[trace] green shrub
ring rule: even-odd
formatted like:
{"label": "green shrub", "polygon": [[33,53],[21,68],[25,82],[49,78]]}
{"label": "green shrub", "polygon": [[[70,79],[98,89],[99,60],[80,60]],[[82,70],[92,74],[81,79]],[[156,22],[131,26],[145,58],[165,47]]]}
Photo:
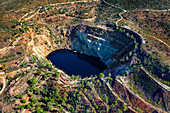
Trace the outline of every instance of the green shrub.
{"label": "green shrub", "polygon": [[119,107],[117,111],[119,113],[123,113],[121,109]]}
{"label": "green shrub", "polygon": [[24,105],[22,105],[21,104],[20,109],[22,109],[26,106]]}
{"label": "green shrub", "polygon": [[20,102],[25,103],[26,103],[26,99],[24,99]]}
{"label": "green shrub", "polygon": [[4,64],[3,66],[5,69],[6,65],[6,64]]}
{"label": "green shrub", "polygon": [[100,73],[99,76],[100,77],[102,78],[106,76],[102,73]]}
{"label": "green shrub", "polygon": [[31,97],[31,100],[34,104],[38,102],[38,101],[35,97]]}
{"label": "green shrub", "polygon": [[35,85],[37,81],[36,78],[37,77],[34,77],[30,80],[32,85]]}
{"label": "green shrub", "polygon": [[127,107],[124,103],[123,106],[123,110],[126,111]]}
{"label": "green shrub", "polygon": [[26,108],[29,109],[31,107],[30,104],[27,104]]}

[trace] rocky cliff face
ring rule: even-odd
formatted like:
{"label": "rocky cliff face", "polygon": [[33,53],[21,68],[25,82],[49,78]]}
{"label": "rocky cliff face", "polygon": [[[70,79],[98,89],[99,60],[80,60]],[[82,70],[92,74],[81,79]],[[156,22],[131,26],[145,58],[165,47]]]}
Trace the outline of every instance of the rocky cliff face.
{"label": "rocky cliff face", "polygon": [[110,63],[115,61],[114,57],[113,59],[112,56],[112,55],[116,53],[118,50],[111,46],[109,42],[111,41],[105,37],[97,37],[90,34],[85,33],[80,31],[76,31],[77,38],[74,39],[72,43],[72,46],[71,46],[73,50],[79,51],[81,53],[88,54],[86,55],[98,57],[102,60],[100,61],[102,61],[107,65],[111,64]]}
{"label": "rocky cliff face", "polygon": [[[128,47],[133,45],[133,41],[132,43],[128,38],[127,40],[129,40],[128,44],[125,44],[122,40],[118,39],[116,39],[118,38],[110,35],[113,33],[117,34],[114,32],[116,31],[109,31],[98,28],[89,28],[89,26],[80,26],[82,27],[77,29],[72,30],[72,44],[71,46],[72,50],[75,50],[85,54],[91,56],[99,57],[101,60],[102,61],[108,66],[117,60],[115,56],[117,56],[121,54],[121,52],[127,50],[125,51],[129,51],[124,48],[128,48]],[[126,37],[124,37],[125,41],[126,39]],[[119,36],[118,33],[117,35]],[[121,38],[123,39],[123,37]],[[120,49],[119,47],[120,45]],[[94,30],[95,29],[97,30]]]}

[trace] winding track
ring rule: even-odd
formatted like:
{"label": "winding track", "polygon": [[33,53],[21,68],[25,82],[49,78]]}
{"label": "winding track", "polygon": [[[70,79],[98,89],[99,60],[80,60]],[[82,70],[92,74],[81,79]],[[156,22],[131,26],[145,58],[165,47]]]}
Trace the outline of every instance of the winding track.
{"label": "winding track", "polygon": [[150,77],[158,84],[163,88],[169,92],[170,92],[170,87],[155,79],[144,67],[141,67],[141,68],[148,76],[149,74],[149,78]]}
{"label": "winding track", "polygon": [[137,113],[134,109],[125,102],[123,102],[125,101],[121,99],[118,95],[118,94],[115,93],[108,82],[106,82],[102,77],[101,79],[106,85],[114,96],[119,98],[117,99],[128,107],[126,108],[128,108],[135,113]]}
{"label": "winding track", "polygon": [[[146,72],[147,75],[149,76],[158,84],[163,88],[168,91],[170,91],[170,87],[157,80],[151,75],[146,71],[147,70],[142,67],[141,69]],[[124,8],[123,11],[125,11],[119,14],[120,18],[121,17],[118,21],[117,19],[116,25],[118,26],[118,22],[119,22],[123,19],[122,14],[126,13],[128,10],[124,10]],[[170,46],[166,43],[163,41],[157,38],[152,36],[152,38],[153,38],[159,41],[160,42],[161,42],[169,48],[170,48]],[[137,33],[141,38],[142,39],[142,43],[145,44],[145,40],[144,39],[141,35],[141,34],[138,33],[133,30],[133,32]],[[156,10],[150,9],[150,11],[161,12],[166,12],[167,10]],[[113,5],[108,3],[104,0],[102,0],[104,3],[113,7],[116,7],[116,6]],[[149,11],[149,9],[143,9],[145,10],[140,10],[143,11]],[[118,8],[122,9],[123,8],[118,7],[116,8]],[[169,12],[170,10],[170,9],[168,9]]]}
{"label": "winding track", "polygon": [[[116,24],[118,27],[118,23],[122,20],[124,19],[122,16],[124,13],[129,12],[132,10],[127,10],[120,8],[122,7],[115,6],[106,2],[105,0],[102,0],[104,3],[110,6],[118,8],[124,11],[120,13],[119,14],[120,18],[121,17],[120,19],[116,21]],[[165,12],[170,11],[170,9],[165,10],[161,10],[147,9],[143,9],[141,10],[137,10],[140,11],[147,11],[160,12]],[[165,45],[169,48],[170,48],[170,46],[166,43],[160,39],[157,38],[153,36],[151,37],[157,40]],[[138,34],[142,39],[142,41],[145,45],[145,41],[144,38],[140,35],[142,34],[137,33],[138,32],[132,31],[134,32]]]}
{"label": "winding track", "polygon": [[0,79],[3,79],[3,87],[0,92],[0,96],[2,94],[6,87],[6,81],[5,77],[1,76],[0,75]]}
{"label": "winding track", "polygon": [[[36,11],[37,9],[34,10],[34,11],[31,11],[31,12],[36,12],[30,16],[26,18],[25,18],[30,12],[29,13],[27,13],[18,20],[18,22],[21,22],[22,20],[28,20],[37,15],[42,7],[42,6],[40,6],[38,7],[38,11]],[[60,5],[60,4],[75,4],[75,3],[81,3],[81,2],[90,2],[88,0],[83,0],[84,1],[64,2],[64,3],[55,3],[55,4],[50,4],[48,6],[56,6],[56,5]],[[99,0],[93,0],[93,1],[97,1],[98,2]],[[24,18],[25,18],[25,19]]]}
{"label": "winding track", "polygon": [[125,86],[127,85],[122,82],[117,78],[116,80],[123,86],[127,88],[129,91],[131,93],[141,100],[143,102],[149,106],[150,107],[162,113],[168,113],[166,111],[160,108],[156,107],[151,104],[147,102],[142,98],[131,90],[127,87]]}
{"label": "winding track", "polygon": [[[129,11],[127,10],[125,10],[120,7],[116,6],[113,5],[108,3],[104,0],[102,0],[104,3],[110,6],[121,9],[122,10],[124,11],[118,14],[120,15],[118,16],[122,17],[120,19],[116,21],[116,26],[118,26],[118,24],[122,19],[123,21],[123,17],[122,14],[126,13],[127,12]],[[141,34],[140,34],[135,31],[132,32],[134,32],[140,36],[142,40],[142,43],[145,44],[145,41]],[[120,26],[123,28],[127,29],[129,28],[122,27],[124,26]],[[130,28],[129,30],[131,30]]]}
{"label": "winding track", "polygon": [[[123,19],[122,14],[126,13],[128,11],[126,10],[125,10],[119,7],[116,8],[120,8],[121,9],[125,12],[123,12],[118,15],[122,18],[120,19],[116,22],[116,24],[118,27],[118,22],[119,22]],[[4,84],[3,82],[3,87],[1,91],[0,90],[0,94],[4,91],[6,86],[6,82],[5,77],[1,77],[0,75],[1,80],[2,78],[3,80]],[[29,19],[36,15],[37,13],[38,15],[39,9],[37,12],[30,16],[31,17],[26,18],[26,20]],[[25,19],[25,16],[29,15],[28,14],[24,15],[20,20],[19,18],[19,23],[23,18],[25,21],[24,17]],[[72,3],[83,2],[88,2],[86,1],[78,1],[74,2],[70,2]],[[115,7],[114,5],[108,4],[105,0],[101,0],[103,1],[107,4],[112,6]],[[106,83],[106,84],[111,91],[112,91],[112,90],[108,83]],[[166,45],[168,45],[166,43],[159,39],[158,40]],[[164,110],[158,108],[154,108],[161,111],[164,112]],[[135,95],[142,100],[143,100],[143,99],[135,94],[133,95]],[[142,38],[143,43],[145,43],[144,39]],[[151,76],[145,71],[151,78],[153,77]],[[154,81],[156,82],[160,85],[163,86],[157,82],[159,81]],[[147,105],[148,104],[150,103],[148,103],[144,101]],[[138,32],[137,34],[141,36]],[[150,104],[151,107],[152,106],[155,107],[154,106]],[[62,3],[57,3],[60,4],[64,4]],[[122,84],[119,80],[118,81]],[[94,1],[99,1],[97,0],[96,0]],[[160,11],[159,9],[158,11]],[[168,90],[170,90],[169,88]],[[168,46],[169,48],[169,45]]]}
{"label": "winding track", "polygon": [[[155,109],[164,113],[165,113],[167,112],[161,109],[156,107],[142,99],[141,97],[137,95],[127,87],[125,86],[127,85],[124,85],[121,81],[117,79],[118,82],[120,83],[129,90],[129,91],[145,103],[151,107]],[[147,70],[142,67],[140,68],[149,76],[159,85],[164,89],[168,91],[170,91],[170,87],[157,80],[151,75],[146,71]],[[113,5],[108,3],[104,0],[102,0],[104,3],[113,7],[119,8],[123,10],[124,12],[119,13],[119,15],[121,18],[120,19],[116,21],[116,25],[118,26],[118,22],[119,22],[123,19],[122,14],[126,13],[128,10],[125,10],[119,7],[117,7]],[[152,38],[156,39],[161,42],[169,48],[170,48],[170,46],[168,44],[161,40],[155,37]],[[133,30],[133,32],[137,33],[141,38],[142,39],[142,43],[145,44],[145,40],[144,39],[141,35],[141,34],[138,33]],[[161,12],[163,12],[168,11],[166,10],[154,10],[150,9],[150,11]],[[106,83],[106,84],[111,91],[109,84]],[[143,9],[145,10],[140,10],[143,11],[148,11],[148,9]],[[169,12],[170,10],[170,9],[168,9]]]}

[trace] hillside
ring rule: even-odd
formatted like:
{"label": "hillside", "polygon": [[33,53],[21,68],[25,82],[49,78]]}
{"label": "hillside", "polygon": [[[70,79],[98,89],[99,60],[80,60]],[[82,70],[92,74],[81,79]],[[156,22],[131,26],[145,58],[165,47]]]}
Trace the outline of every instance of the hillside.
{"label": "hillside", "polygon": [[144,9],[169,9],[170,7],[170,1],[168,0],[104,0],[107,2],[118,6],[124,8],[122,9],[130,10],[134,10],[139,9],[137,10]]}
{"label": "hillside", "polygon": [[[0,3],[0,88],[0,112],[4,113],[19,112],[34,112],[38,113],[47,112],[56,112],[63,113],[67,112],[107,113],[168,113],[170,110],[170,68],[169,43],[168,39],[169,33],[169,16],[169,12],[165,11],[161,12],[147,11],[125,11],[124,9],[134,9],[137,4],[141,8],[148,8],[148,1],[145,2],[139,1],[140,5],[135,1],[112,1],[123,9],[107,4],[101,1],[81,1],[77,2],[74,0],[57,1],[53,0],[29,0],[25,1],[19,0],[2,0]],[[75,54],[88,55],[89,57],[82,56],[80,59],[92,65],[98,65],[98,62],[90,62],[90,60],[97,59],[101,61],[104,68],[100,74],[93,74],[85,76],[70,74],[58,68],[57,63],[49,60],[47,56],[57,54],[62,54],[61,50],[71,51]],[[160,1],[151,1],[150,7],[157,3],[153,8],[161,7]],[[68,62],[65,62],[72,70],[72,65]],[[74,62],[74,59],[68,58]],[[167,0],[162,3],[167,3]]]}
{"label": "hillside", "polygon": [[19,10],[23,8],[30,8],[28,9],[37,8],[39,6],[45,5],[48,4],[58,3],[65,2],[72,2],[72,0],[6,0],[8,1],[4,0],[1,0],[0,3],[0,13],[11,11],[14,11]]}

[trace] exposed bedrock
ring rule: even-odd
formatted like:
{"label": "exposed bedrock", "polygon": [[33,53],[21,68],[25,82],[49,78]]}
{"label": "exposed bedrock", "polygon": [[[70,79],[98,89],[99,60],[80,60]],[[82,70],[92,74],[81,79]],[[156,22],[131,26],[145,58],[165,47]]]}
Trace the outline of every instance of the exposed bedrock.
{"label": "exposed bedrock", "polygon": [[102,61],[106,63],[107,66],[110,62],[116,61],[115,60],[115,59],[110,57],[113,55],[111,54],[115,54],[118,50],[119,49],[114,48],[109,44],[109,40],[107,38],[103,37],[96,37],[90,34],[88,34],[78,31],[76,31],[76,35],[80,36],[78,37],[80,38],[75,38],[72,43],[72,49],[88,55],[91,56],[99,57]]}
{"label": "exposed bedrock", "polygon": [[132,38],[127,37],[125,32],[123,33],[118,30],[110,29],[109,31],[107,28],[107,30],[97,27],[90,27],[86,25],[79,25],[71,29],[72,46],[71,44],[72,51],[73,50],[75,50],[90,56],[93,56],[98,57],[108,66],[110,65],[118,59],[129,53],[129,51],[135,50],[134,49],[134,42]]}

